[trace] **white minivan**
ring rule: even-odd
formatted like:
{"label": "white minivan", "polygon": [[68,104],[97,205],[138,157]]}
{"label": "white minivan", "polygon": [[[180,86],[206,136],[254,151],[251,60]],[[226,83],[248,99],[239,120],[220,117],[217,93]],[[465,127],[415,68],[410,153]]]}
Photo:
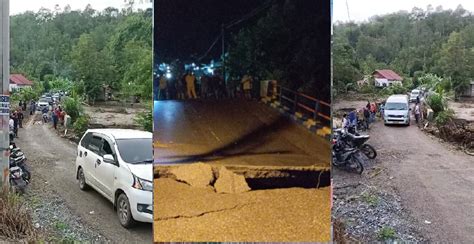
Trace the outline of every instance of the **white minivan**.
{"label": "white minivan", "polygon": [[153,183],[152,185],[153,171],[153,162],[152,133],[142,131],[126,129],[88,129],[79,142],[76,163],[76,176],[81,190],[86,190],[89,186],[93,188],[111,202],[116,210],[121,225],[127,228],[131,227],[136,221],[152,223],[153,210],[152,201]]}
{"label": "white minivan", "polygon": [[410,125],[410,110],[411,110],[408,97],[407,95],[391,95],[386,101],[384,108],[384,125],[391,124],[404,124],[408,126]]}

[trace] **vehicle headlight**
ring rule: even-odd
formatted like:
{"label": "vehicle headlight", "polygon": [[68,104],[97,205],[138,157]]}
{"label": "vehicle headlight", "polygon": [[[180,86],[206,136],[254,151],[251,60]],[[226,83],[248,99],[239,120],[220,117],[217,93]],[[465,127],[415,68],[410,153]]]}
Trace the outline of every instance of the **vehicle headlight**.
{"label": "vehicle headlight", "polygon": [[153,190],[153,185],[151,181],[148,181],[140,178],[134,175],[133,176],[134,178],[134,182],[132,186],[133,188],[141,190],[148,191],[152,192]]}

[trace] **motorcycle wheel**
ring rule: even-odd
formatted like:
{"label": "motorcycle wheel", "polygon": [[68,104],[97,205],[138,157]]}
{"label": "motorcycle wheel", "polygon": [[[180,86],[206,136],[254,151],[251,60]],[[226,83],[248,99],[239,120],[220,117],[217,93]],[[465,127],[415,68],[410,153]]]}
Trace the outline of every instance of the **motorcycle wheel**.
{"label": "motorcycle wheel", "polygon": [[371,145],[367,144],[363,144],[360,149],[369,159],[375,159],[377,155],[377,153],[376,151]]}
{"label": "motorcycle wheel", "polygon": [[353,154],[351,157],[350,162],[351,160],[351,168],[353,171],[359,173],[357,174],[362,174],[362,173],[364,170],[364,168],[360,158]]}

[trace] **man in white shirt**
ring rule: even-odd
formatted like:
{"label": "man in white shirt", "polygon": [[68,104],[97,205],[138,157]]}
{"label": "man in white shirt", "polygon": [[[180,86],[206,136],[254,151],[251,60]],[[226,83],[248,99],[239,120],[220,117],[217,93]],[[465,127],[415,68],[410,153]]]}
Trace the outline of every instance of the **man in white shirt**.
{"label": "man in white shirt", "polygon": [[421,115],[419,103],[416,103],[415,108],[415,116],[416,124],[418,125],[420,118],[420,113]]}

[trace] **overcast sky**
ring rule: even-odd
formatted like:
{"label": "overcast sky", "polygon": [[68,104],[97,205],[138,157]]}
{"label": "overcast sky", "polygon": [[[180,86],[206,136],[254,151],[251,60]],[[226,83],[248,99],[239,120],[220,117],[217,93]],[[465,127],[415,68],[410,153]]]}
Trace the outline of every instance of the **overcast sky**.
{"label": "overcast sky", "polygon": [[[34,11],[38,11],[42,7],[44,7],[53,10],[56,4],[58,4],[62,10],[66,5],[69,4],[73,10],[79,9],[83,10],[90,2],[93,8],[97,10],[102,10],[108,7],[114,7],[119,9],[125,6],[125,0],[10,0],[10,15],[13,15],[24,12],[29,10]],[[135,5],[139,8],[145,8],[153,6],[148,0],[136,0],[137,4]],[[143,1],[145,3],[139,3]]]}
{"label": "overcast sky", "polygon": [[[375,15],[381,15],[396,12],[403,10],[411,11],[415,6],[426,10],[426,8],[430,3],[435,8],[440,5],[445,9],[455,9],[460,3],[464,9],[474,12],[474,0],[347,0],[349,11],[350,20],[359,22],[364,21]],[[346,4],[346,0],[333,0],[333,22],[339,21],[348,22],[348,13]]]}

